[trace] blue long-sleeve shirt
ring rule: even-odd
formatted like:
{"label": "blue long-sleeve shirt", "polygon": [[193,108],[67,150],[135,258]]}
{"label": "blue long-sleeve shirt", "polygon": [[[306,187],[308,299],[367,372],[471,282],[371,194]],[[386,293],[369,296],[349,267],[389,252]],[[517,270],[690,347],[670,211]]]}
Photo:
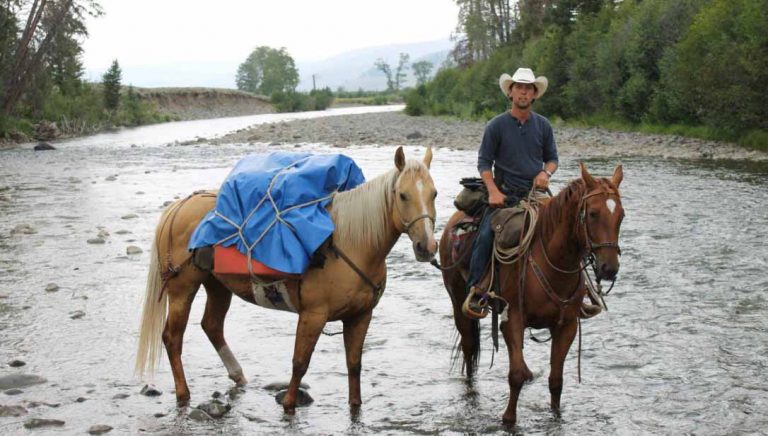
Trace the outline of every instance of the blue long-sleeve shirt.
{"label": "blue long-sleeve shirt", "polygon": [[547,162],[553,162],[558,163],[558,156],[552,128],[548,119],[534,112],[530,113],[528,120],[523,125],[508,111],[493,118],[486,126],[478,155],[478,163],[477,167],[479,172],[489,171],[493,169],[496,180],[501,180],[506,187],[516,189],[531,190],[533,180]]}

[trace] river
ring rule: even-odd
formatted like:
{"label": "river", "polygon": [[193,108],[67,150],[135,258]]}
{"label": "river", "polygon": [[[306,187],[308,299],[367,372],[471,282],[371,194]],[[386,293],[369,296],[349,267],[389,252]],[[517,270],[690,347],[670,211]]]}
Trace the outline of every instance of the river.
{"label": "river", "polygon": [[[23,423],[33,417],[63,419],[65,426],[40,428],[35,433],[83,433],[95,423],[114,427],[111,434],[340,434],[451,434],[504,432],[501,417],[508,396],[506,351],[503,346],[491,368],[490,324],[484,321],[482,358],[476,382],[471,387],[457,371],[450,372],[454,336],[449,299],[436,269],[414,261],[409,241],[403,236],[391,254],[387,291],[375,311],[363,354],[362,411],[353,417],[347,405],[346,367],[341,336],[321,336],[305,379],[316,402],[287,418],[265,384],[289,381],[296,317],[292,314],[262,309],[235,299],[227,319],[226,336],[250,383],[245,392],[232,401],[232,410],[220,420],[200,422],[187,418],[188,409],[176,409],[172,377],[165,356],[153,383],[164,393],[154,398],[138,394],[144,383],[133,377],[132,369],[151,241],[164,202],[203,188],[216,188],[240,156],[277,149],[346,154],[355,159],[370,179],[393,166],[394,148],[363,146],[341,149],[322,144],[174,145],[177,141],[214,136],[255,123],[288,120],[298,115],[275,114],[150,126],[55,143],[57,151],[35,152],[26,146],[0,152],[0,375],[36,374],[48,382],[21,388],[22,393],[0,395],[0,405],[22,405],[29,413],[19,417],[0,417],[2,434],[24,433]],[[549,347],[525,339],[526,359],[536,378],[521,393],[516,432],[523,434],[761,434],[768,425],[768,273],[768,247],[765,243],[768,213],[768,164],[635,158],[624,160],[623,203],[626,213],[620,240],[624,254],[618,280],[607,301],[610,311],[583,323],[582,382],[577,381],[575,343],[566,363],[562,416],[556,419],[550,411],[547,383]],[[200,326],[206,293],[198,292],[185,338],[183,359],[194,406],[233,385]],[[438,232],[449,217],[459,178],[474,175],[475,152],[436,148],[431,171],[438,189]],[[577,175],[577,161],[564,160],[552,183],[554,193]],[[609,176],[618,161],[594,159],[585,161],[593,174]],[[423,157],[424,148],[406,147],[406,157]],[[138,246],[144,253],[126,255],[127,246]],[[89,244],[102,230],[105,244]],[[18,369],[7,364],[15,358],[27,364]],[[60,287],[55,293],[45,291],[50,282]],[[340,331],[340,323],[330,323],[326,330]],[[26,224],[36,233],[22,233]]]}

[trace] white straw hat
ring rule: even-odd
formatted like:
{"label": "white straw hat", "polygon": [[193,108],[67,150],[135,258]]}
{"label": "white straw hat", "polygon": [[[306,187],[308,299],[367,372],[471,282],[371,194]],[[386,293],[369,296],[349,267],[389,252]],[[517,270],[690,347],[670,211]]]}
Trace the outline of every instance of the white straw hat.
{"label": "white straw hat", "polygon": [[535,98],[538,99],[542,97],[546,91],[548,86],[548,79],[543,76],[535,77],[533,71],[528,68],[518,68],[512,77],[506,73],[502,74],[499,79],[499,86],[506,97],[513,83],[524,83],[533,84],[537,91]]}

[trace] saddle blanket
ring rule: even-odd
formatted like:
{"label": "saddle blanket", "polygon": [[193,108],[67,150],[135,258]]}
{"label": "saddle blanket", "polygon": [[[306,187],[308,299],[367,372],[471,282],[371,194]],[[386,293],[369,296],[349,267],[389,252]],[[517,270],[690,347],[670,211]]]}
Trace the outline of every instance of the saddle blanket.
{"label": "saddle blanket", "polygon": [[307,153],[276,152],[268,154],[255,154],[246,156],[238,162],[222,184],[218,194],[215,209],[207,214],[193,233],[188,246],[189,250],[206,246],[219,245],[223,247],[235,246],[239,252],[247,255],[270,268],[289,274],[303,274],[308,267],[313,254],[335,229],[330,214],[326,209],[336,192],[352,189],[365,181],[362,171],[351,158],[340,154],[314,155]]}

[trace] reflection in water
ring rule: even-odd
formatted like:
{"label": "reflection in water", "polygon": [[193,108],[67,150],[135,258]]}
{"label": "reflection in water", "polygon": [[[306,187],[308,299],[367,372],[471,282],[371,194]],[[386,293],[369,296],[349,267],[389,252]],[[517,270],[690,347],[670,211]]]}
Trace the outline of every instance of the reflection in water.
{"label": "reflection in water", "polygon": [[[171,372],[164,359],[154,382],[164,393],[155,399],[137,394],[143,384],[132,378],[132,364],[152,235],[164,202],[203,188],[216,188],[241,155],[274,149],[263,145],[165,147],[162,141],[131,148],[129,139],[116,135],[109,146],[73,143],[48,154],[22,149],[0,152],[0,327],[0,359],[26,361],[25,368],[5,368],[1,374],[22,372],[45,376],[49,383],[23,388],[24,394],[3,399],[3,404],[58,403],[59,407],[28,408],[31,416],[64,419],[66,432],[83,433],[93,424],[111,424],[117,433],[209,434],[300,433],[403,434],[520,432],[541,434],[758,433],[768,425],[764,413],[768,405],[768,323],[766,302],[768,250],[764,244],[768,190],[766,165],[633,159],[624,161],[625,179],[622,188],[626,217],[621,238],[624,255],[620,277],[608,301],[611,311],[583,324],[582,384],[577,384],[575,347],[566,363],[562,418],[551,415],[547,383],[549,346],[526,341],[526,360],[537,378],[523,389],[518,409],[518,426],[508,430],[499,421],[507,400],[507,356],[503,345],[492,368],[489,325],[481,332],[485,350],[476,379],[470,385],[457,369],[449,372],[455,337],[450,302],[437,270],[414,261],[408,238],[401,238],[391,256],[387,292],[374,313],[363,356],[362,409],[353,412],[347,405],[347,381],[342,338],[321,336],[306,378],[315,403],[286,418],[266,384],[289,380],[296,316],[234,301],[226,323],[227,339],[251,383],[232,403],[234,408],[221,420],[197,422],[188,418],[189,409],[176,410]],[[194,406],[232,386],[221,362],[199,326],[206,293],[197,294],[185,339],[183,360]],[[438,191],[438,229],[450,215],[459,178],[475,174],[475,152],[436,150],[432,170]],[[393,166],[393,148],[360,147],[342,150],[357,161],[370,179]],[[563,161],[552,190],[556,191],[577,174],[576,161]],[[596,160],[586,162],[593,173],[609,175],[617,162]],[[10,433],[21,432],[21,423],[0,418],[0,425]],[[303,145],[303,149],[325,154],[340,150],[323,145]],[[144,253],[126,256],[127,245],[138,245]],[[35,233],[11,233],[18,225],[28,225]],[[407,148],[407,157],[422,157],[422,148]],[[47,283],[59,284],[59,292],[45,292]],[[103,244],[87,243],[106,231]],[[81,319],[70,318],[76,310],[86,313]]]}

